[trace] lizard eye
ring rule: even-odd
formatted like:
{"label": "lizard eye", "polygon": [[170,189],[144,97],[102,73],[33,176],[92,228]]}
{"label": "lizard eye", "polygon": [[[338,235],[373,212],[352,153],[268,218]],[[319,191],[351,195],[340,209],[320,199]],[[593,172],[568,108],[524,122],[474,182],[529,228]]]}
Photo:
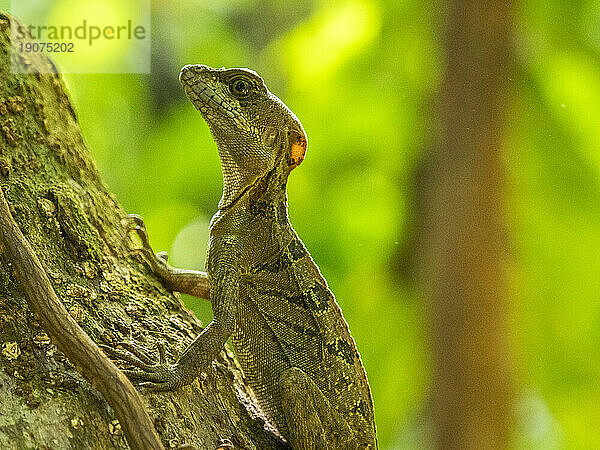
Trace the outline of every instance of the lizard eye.
{"label": "lizard eye", "polygon": [[244,77],[239,76],[234,78],[230,81],[229,88],[232,94],[239,98],[243,98],[248,96],[252,88],[251,83]]}

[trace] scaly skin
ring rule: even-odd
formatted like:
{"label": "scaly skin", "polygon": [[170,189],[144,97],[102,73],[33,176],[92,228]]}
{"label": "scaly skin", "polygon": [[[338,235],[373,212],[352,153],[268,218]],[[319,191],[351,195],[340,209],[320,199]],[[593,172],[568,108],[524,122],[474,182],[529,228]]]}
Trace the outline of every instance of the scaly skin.
{"label": "scaly skin", "polygon": [[207,122],[218,147],[223,170],[224,188],[218,211],[212,219],[206,273],[172,268],[161,255],[155,256],[149,245],[143,222],[136,216],[132,217],[133,226],[142,238],[144,255],[154,270],[172,290],[207,298],[209,285],[214,319],[185,351],[175,364],[166,363],[164,348],[159,349],[160,359],[156,364],[144,349],[130,344],[123,350],[108,349],[109,353],[135,366],[126,372],[130,378],[154,390],[172,390],[192,382],[223,348],[230,337],[243,371],[263,410],[295,449],[377,448],[371,393],[360,357],[343,316],[326,282],[288,220],[286,186],[288,175],[304,158],[307,141],[302,125],[293,113],[267,89],[262,79],[249,69],[215,69],[202,65],[184,66],[180,76],[185,92]]}

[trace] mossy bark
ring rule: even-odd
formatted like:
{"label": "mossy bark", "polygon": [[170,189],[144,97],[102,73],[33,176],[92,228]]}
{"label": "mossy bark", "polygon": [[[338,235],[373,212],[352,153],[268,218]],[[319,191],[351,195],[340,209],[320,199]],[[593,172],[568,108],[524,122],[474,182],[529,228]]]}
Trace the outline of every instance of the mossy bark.
{"label": "mossy bark", "polygon": [[[167,350],[175,354],[187,346],[201,329],[200,323],[173,294],[165,289],[145,264],[131,253],[133,242],[121,222],[125,212],[102,181],[81,135],[76,117],[59,75],[41,73],[53,65],[44,57],[32,55],[29,63],[37,74],[11,74],[10,53],[10,19],[0,12],[0,182],[14,218],[48,273],[57,294],[73,317],[95,342],[110,345],[127,339],[151,346],[156,338],[166,339]],[[0,248],[0,448],[51,448],[55,449],[128,448],[109,406],[56,348],[28,308],[26,299],[15,279],[8,256]],[[190,444],[201,449],[217,448],[221,439],[228,439],[236,448],[249,449],[286,448],[279,439],[264,429],[265,423],[251,401],[252,396],[230,351],[225,351],[194,383],[175,392],[144,395],[151,417],[166,447]]]}

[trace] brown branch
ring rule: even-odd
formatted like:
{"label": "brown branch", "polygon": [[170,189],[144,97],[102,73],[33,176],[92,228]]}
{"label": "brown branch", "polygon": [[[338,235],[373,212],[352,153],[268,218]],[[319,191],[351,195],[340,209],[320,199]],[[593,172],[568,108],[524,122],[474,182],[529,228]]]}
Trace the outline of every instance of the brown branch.
{"label": "brown branch", "polygon": [[113,409],[123,429],[131,449],[160,449],[164,448],[146,411],[143,401],[131,383],[105,355],[73,319],[57,296],[46,274],[33,250],[13,219],[1,188],[0,190],[0,243],[8,255],[13,265],[16,278],[27,297],[28,305],[43,328],[57,346],[95,388],[99,390],[108,403]]}

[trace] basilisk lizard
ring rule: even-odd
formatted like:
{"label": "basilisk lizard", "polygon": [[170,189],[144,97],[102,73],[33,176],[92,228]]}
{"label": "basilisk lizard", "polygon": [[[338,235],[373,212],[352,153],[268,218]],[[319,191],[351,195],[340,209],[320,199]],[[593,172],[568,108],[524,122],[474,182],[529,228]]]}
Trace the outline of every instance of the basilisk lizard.
{"label": "basilisk lizard", "polygon": [[211,222],[206,272],[176,269],[168,265],[164,255],[153,254],[143,222],[136,215],[132,219],[143,244],[142,253],[155,272],[171,290],[207,298],[209,284],[214,318],[174,364],[168,364],[159,345],[160,360],[156,363],[140,347],[129,345],[125,350],[107,349],[111,355],[135,366],[125,372],[131,379],[153,390],[172,390],[192,382],[216,356],[230,337],[246,378],[263,410],[294,449],[340,449],[373,448],[377,446],[371,394],[361,359],[342,314],[326,282],[288,220],[286,186],[289,173],[304,160],[308,140],[298,118],[267,89],[261,77],[249,69],[215,69],[202,65],[188,65],[181,70],[180,80],[187,95],[208,124],[218,148],[222,166],[224,186],[218,209]]}

